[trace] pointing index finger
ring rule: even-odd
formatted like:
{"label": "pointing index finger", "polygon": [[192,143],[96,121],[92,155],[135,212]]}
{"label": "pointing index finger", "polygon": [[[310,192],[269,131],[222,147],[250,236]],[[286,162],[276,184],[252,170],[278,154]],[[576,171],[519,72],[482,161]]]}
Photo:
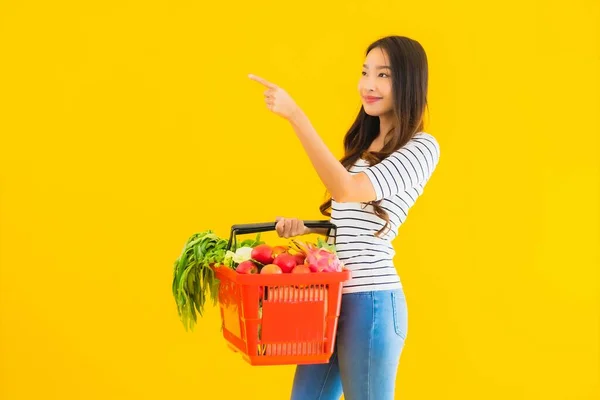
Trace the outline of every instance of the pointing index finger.
{"label": "pointing index finger", "polygon": [[276,88],[276,85],[260,77],[250,74],[249,77],[251,79],[258,82],[263,85],[267,87],[272,89]]}

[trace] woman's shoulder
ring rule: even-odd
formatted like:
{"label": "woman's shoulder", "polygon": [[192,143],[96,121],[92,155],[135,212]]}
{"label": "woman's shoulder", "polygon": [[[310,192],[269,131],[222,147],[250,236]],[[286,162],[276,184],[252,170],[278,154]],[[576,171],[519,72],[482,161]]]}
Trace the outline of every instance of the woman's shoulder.
{"label": "woman's shoulder", "polygon": [[418,140],[421,139],[426,139],[431,141],[437,145],[439,143],[438,142],[435,136],[429,132],[421,131],[417,133],[416,133],[411,140],[412,141]]}
{"label": "woman's shoulder", "polygon": [[434,135],[428,132],[420,131],[414,135],[404,147],[397,151],[402,151],[403,149],[420,148],[424,146],[431,151],[435,153],[435,157],[439,157],[440,151],[440,146],[438,141]]}

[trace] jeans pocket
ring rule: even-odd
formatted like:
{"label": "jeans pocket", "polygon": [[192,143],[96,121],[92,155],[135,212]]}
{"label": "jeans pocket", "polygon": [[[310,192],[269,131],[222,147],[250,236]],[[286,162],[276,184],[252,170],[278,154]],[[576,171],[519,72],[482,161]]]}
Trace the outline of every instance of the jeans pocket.
{"label": "jeans pocket", "polygon": [[[392,295],[393,320],[395,333],[404,340],[407,334],[407,325],[405,305],[404,297],[400,296],[397,292],[392,292],[391,297]],[[400,313],[404,313],[401,316]]]}

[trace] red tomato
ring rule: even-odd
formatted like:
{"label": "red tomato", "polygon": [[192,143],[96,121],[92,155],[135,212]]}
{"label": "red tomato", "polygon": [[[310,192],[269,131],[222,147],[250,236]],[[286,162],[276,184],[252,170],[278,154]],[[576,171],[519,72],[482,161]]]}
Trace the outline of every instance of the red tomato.
{"label": "red tomato", "polygon": [[279,266],[284,273],[288,273],[292,271],[292,269],[296,266],[296,262],[295,257],[287,253],[283,253],[276,257],[273,263]]}
{"label": "red tomato", "polygon": [[297,265],[303,264],[305,261],[305,255],[302,253],[297,253],[293,255],[295,256],[294,257]]}
{"label": "red tomato", "polygon": [[251,254],[251,258],[263,264],[269,264],[273,262],[272,248],[266,244],[262,244],[253,248]]}
{"label": "red tomato", "polygon": [[252,261],[248,260],[239,264],[236,269],[237,272],[243,274],[257,274],[258,272],[258,267]]}

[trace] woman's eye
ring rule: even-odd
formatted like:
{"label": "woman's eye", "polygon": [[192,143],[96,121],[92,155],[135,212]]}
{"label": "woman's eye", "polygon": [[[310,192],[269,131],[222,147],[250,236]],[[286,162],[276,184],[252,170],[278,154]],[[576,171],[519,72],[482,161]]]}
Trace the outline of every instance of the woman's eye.
{"label": "woman's eye", "polygon": [[362,71],[362,75],[365,76],[366,74],[366,72],[364,71]]}
{"label": "woman's eye", "polygon": [[389,77],[386,73],[383,73],[379,74],[379,76],[384,77]]}

